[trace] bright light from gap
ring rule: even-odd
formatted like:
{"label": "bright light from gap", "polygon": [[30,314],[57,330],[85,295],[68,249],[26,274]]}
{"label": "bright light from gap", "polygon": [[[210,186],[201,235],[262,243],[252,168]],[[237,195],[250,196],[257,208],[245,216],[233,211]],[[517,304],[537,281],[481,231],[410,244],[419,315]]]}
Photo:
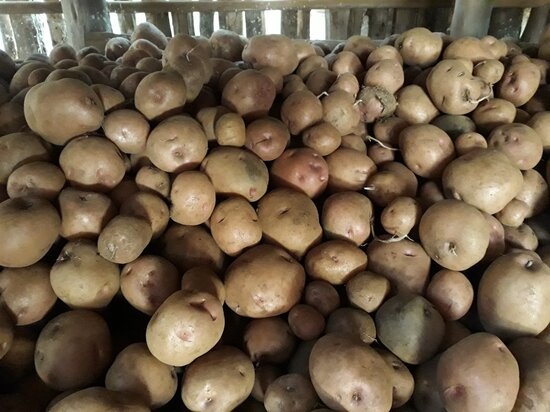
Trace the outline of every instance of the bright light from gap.
{"label": "bright light from gap", "polygon": [[266,34],[281,34],[281,10],[266,10],[264,13],[265,28]]}
{"label": "bright light from gap", "polygon": [[310,13],[310,39],[315,40],[326,40],[326,35],[325,16],[326,10],[314,9]]}
{"label": "bright light from gap", "polygon": [[198,12],[193,12],[193,24],[194,34],[197,36],[201,34],[200,31],[200,13]]}
{"label": "bright light from gap", "polygon": [[213,23],[213,30],[216,31],[220,29],[220,21],[219,14],[218,12],[214,12]]}
{"label": "bright light from gap", "polygon": [[122,33],[118,16],[116,13],[111,13],[109,14],[112,30],[112,32],[118,34]]}

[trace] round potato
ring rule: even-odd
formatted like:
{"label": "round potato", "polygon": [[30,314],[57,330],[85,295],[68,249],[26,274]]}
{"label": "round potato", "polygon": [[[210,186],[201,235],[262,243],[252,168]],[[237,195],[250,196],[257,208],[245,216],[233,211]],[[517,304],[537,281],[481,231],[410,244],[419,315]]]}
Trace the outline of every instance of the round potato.
{"label": "round potato", "polygon": [[363,271],[352,277],[346,284],[346,293],[349,300],[352,305],[361,309],[369,313],[376,311],[387,297],[390,292],[390,283],[388,279],[371,271]]}
{"label": "round potato", "polygon": [[516,109],[514,105],[507,100],[495,98],[485,102],[483,102],[476,108],[472,114],[472,118],[480,131],[487,134],[497,127],[506,124],[513,123],[516,116]]}
{"label": "round potato", "polygon": [[542,141],[538,133],[528,126],[520,123],[511,123],[496,127],[491,133],[488,139],[488,146],[501,151],[506,155],[515,166],[522,170],[526,170],[534,168],[542,158],[543,150],[543,146]]}
{"label": "round potato", "polygon": [[140,111],[148,120],[157,120],[166,118],[176,113],[182,109],[186,102],[187,92],[185,80],[177,72],[169,71],[158,71],[149,74],[143,78],[136,88],[134,100],[136,109]]}
{"label": "round potato", "polygon": [[232,111],[240,115],[247,120],[266,116],[274,101],[276,94],[275,84],[268,76],[256,70],[249,69],[241,71],[229,80],[223,89],[222,96],[222,103]]}
{"label": "round potato", "polygon": [[120,91],[109,86],[100,84],[95,84],[91,86],[93,90],[99,98],[103,105],[105,112],[107,112],[116,107],[120,105],[124,102],[125,98]]}
{"label": "round potato", "polygon": [[313,280],[308,282],[305,288],[304,297],[305,303],[313,307],[321,313],[322,315],[327,316],[340,306],[340,298],[338,293],[334,286],[333,286],[328,282],[321,280]]}
{"label": "round potato", "polygon": [[298,304],[289,311],[288,320],[289,326],[292,332],[300,339],[304,341],[312,340],[317,338],[322,334],[325,329],[325,320],[323,315],[316,309],[312,306],[305,304]]}
{"label": "round potato", "polygon": [[429,412],[441,412],[445,410],[442,399],[437,388],[437,368],[440,356],[439,354],[428,361],[423,363],[416,368],[414,372],[415,385],[413,395],[413,403],[417,410]]}
{"label": "round potato", "polygon": [[283,363],[289,359],[293,351],[296,342],[296,338],[292,333],[287,323],[279,317],[267,317],[269,318],[253,319],[247,326],[243,338],[243,343],[252,361],[256,363],[260,362]]}
{"label": "round potato", "polygon": [[317,395],[311,381],[307,378],[299,374],[288,374],[279,377],[269,385],[265,394],[264,405],[267,412],[292,412],[311,411],[318,401]]}
{"label": "round potato", "polygon": [[114,143],[123,152],[129,154],[136,154],[144,152],[146,148],[146,142],[149,135],[150,125],[143,115],[134,110],[128,109],[116,110],[106,115],[102,127],[106,137]]}
{"label": "round potato", "polygon": [[438,59],[442,51],[443,46],[443,42],[442,38],[433,33],[429,29],[417,27],[406,31],[396,38],[395,43],[395,47],[401,54],[404,63],[410,66],[414,66],[427,67],[433,65]]}
{"label": "round potato", "polygon": [[511,64],[505,71],[497,87],[496,93],[498,97],[505,99],[512,103],[517,107],[521,106],[528,102],[535,94],[540,83],[541,75],[540,71],[536,65],[528,61]]}
{"label": "round potato", "polygon": [[13,171],[8,178],[6,187],[8,196],[11,198],[26,196],[40,197],[52,201],[56,198],[65,184],[65,176],[59,167],[49,162],[38,161],[24,164]]}
{"label": "round potato", "polygon": [[124,264],[128,263],[136,259],[143,251],[150,241],[152,236],[152,231],[150,223],[144,219],[132,216],[127,216],[119,215],[112,219],[103,229],[99,235],[97,243],[97,250],[102,257],[113,263]]}
{"label": "round potato", "polygon": [[384,207],[391,203],[395,198],[404,196],[408,197],[412,197],[416,196],[418,182],[414,173],[404,165],[398,162],[386,162],[378,166],[377,172],[370,176],[363,187],[367,192],[367,196],[378,206]]}
{"label": "round potato", "polygon": [[474,132],[469,132],[458,135],[454,140],[454,145],[457,156],[461,156],[468,153],[481,149],[486,149],[488,146],[486,139],[481,134]]}
{"label": "round potato", "polygon": [[302,134],[302,141],[305,146],[314,150],[323,156],[327,156],[336,150],[341,145],[341,134],[332,124],[323,121],[306,129]]}
{"label": "round potato", "polygon": [[49,161],[51,158],[51,148],[49,144],[33,133],[22,132],[3,135],[0,138],[0,185],[6,185],[9,176],[16,168],[28,163],[39,161]]}
{"label": "round potato", "polygon": [[241,59],[242,52],[246,42],[241,36],[229,30],[219,29],[214,32],[210,37],[209,41],[212,51],[212,56],[215,58],[219,58],[226,59],[232,62],[237,61]]}
{"label": "round potato", "polygon": [[[430,123],[433,119],[439,115],[439,111],[432,102],[424,90],[420,86],[412,84],[404,87],[396,94],[397,106],[395,113],[397,117],[405,122],[412,124],[417,124]],[[376,125],[375,127],[375,136],[376,134]]]}
{"label": "round potato", "polygon": [[338,308],[329,315],[326,326],[326,333],[330,333],[337,334],[341,336],[348,336],[356,340],[359,340],[367,344],[373,343],[376,339],[376,329],[374,321],[368,313],[360,309],[350,308]]}
{"label": "round potato", "polygon": [[379,86],[384,88],[392,94],[396,93],[403,85],[404,81],[404,74],[402,65],[399,61],[391,59],[386,60],[382,60],[376,63],[371,67],[370,67],[365,75],[363,83],[366,86]]}
{"label": "round potato", "polygon": [[171,219],[177,223],[185,225],[198,225],[207,221],[210,217],[214,209],[216,201],[216,193],[213,185],[207,175],[202,172],[196,171],[187,171],[177,175],[173,181],[170,196],[172,204],[170,215]]}
{"label": "round potato", "polygon": [[[392,409],[396,409],[408,402],[412,396],[415,384],[413,376],[405,364],[389,351],[382,349],[378,349],[377,351],[391,368],[392,372],[391,377],[393,388],[393,398]],[[399,408],[398,411],[403,412]]]}
{"label": "round potato", "polygon": [[317,97],[311,92],[303,89],[292,94],[285,99],[281,107],[281,119],[286,125],[292,135],[298,135],[311,126],[322,120],[323,116],[323,106]]}
{"label": "round potato", "polygon": [[281,121],[272,117],[262,117],[248,124],[246,128],[246,135],[245,146],[251,151],[264,161],[271,161],[277,159],[284,151],[290,140],[290,134],[286,125]]}
{"label": "round potato", "polygon": [[488,59],[480,62],[475,65],[473,71],[473,75],[481,78],[490,84],[495,84],[500,81],[504,73],[505,68],[503,63],[496,59]]}
{"label": "round potato", "polygon": [[[336,81],[338,77],[338,75],[332,71],[326,68],[322,67],[314,70],[309,74],[305,83],[306,88],[312,92],[315,96],[319,96],[325,92],[327,92]],[[302,89],[302,85],[298,82],[294,83],[290,84],[290,82],[285,89],[287,89],[287,92],[294,91]]]}
{"label": "round potato", "polygon": [[370,158],[365,154],[349,148],[339,148],[326,157],[326,161],[329,169],[329,179],[328,186],[329,190],[336,192],[345,191],[357,191],[362,189],[370,176],[376,172],[376,167]]}
{"label": "round potato", "polygon": [[528,120],[527,125],[537,132],[543,143],[544,150],[547,151],[550,149],[550,132],[548,131],[550,126],[550,112],[546,111],[542,112],[536,113]]}
{"label": "round potato", "polygon": [[135,182],[139,190],[160,195],[164,198],[168,198],[171,187],[170,178],[167,172],[161,170],[154,166],[150,165],[141,167],[136,174],[135,178]]}
{"label": "round potato", "polygon": [[389,204],[384,208],[380,217],[381,223],[385,231],[397,237],[407,236],[413,228],[417,226],[420,220],[422,212],[422,209],[419,202],[412,198],[408,197],[397,197]]}
{"label": "round potato", "polygon": [[368,69],[378,62],[382,60],[390,59],[397,60],[402,66],[403,62],[403,59],[400,53],[394,46],[390,45],[382,45],[375,49],[369,54],[366,61],[366,69]]}
{"label": "round potato", "polygon": [[222,114],[215,122],[214,131],[217,143],[221,146],[228,146],[241,147],[245,145],[246,141],[246,127],[242,117],[234,113]]}
{"label": "round potato", "polygon": [[355,97],[351,94],[342,90],[335,90],[322,99],[323,113],[323,120],[331,124],[343,135],[352,133],[354,128],[361,122],[361,116],[360,107],[362,104],[356,104]]}
{"label": "round potato", "polygon": [[242,51],[242,58],[244,62],[251,64],[254,68],[259,69],[266,67],[271,67],[277,69],[283,75],[291,74],[299,64],[299,60],[294,46],[291,40],[285,36],[277,34],[269,35],[258,35],[251,38]]}
{"label": "round potato", "polygon": [[225,288],[223,282],[213,270],[207,267],[202,267],[198,266],[190,269],[184,273],[181,282],[181,290],[209,293],[219,299],[222,306],[225,301]]}
{"label": "round potato", "polygon": [[474,290],[472,285],[466,276],[459,272],[448,270],[441,270],[432,277],[426,291],[426,297],[436,308],[445,319],[451,321],[459,319],[465,315],[471,307],[474,296]]}

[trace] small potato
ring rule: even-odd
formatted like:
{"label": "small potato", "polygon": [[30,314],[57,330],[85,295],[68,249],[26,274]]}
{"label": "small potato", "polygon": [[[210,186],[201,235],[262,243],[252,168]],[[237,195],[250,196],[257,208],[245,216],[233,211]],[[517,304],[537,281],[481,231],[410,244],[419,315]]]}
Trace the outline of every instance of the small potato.
{"label": "small potato", "polygon": [[[97,87],[93,86],[101,86],[99,85],[93,85],[91,80],[89,76],[85,73],[81,71],[71,70],[59,68],[50,72],[44,82],[54,81],[66,78],[70,78],[79,80],[87,84],[87,85],[91,85],[95,92]],[[117,91],[121,97],[121,102],[125,100],[121,93]],[[101,84],[102,87],[110,88],[107,85]],[[101,96],[96,92],[100,98],[101,100]],[[22,93],[23,91],[19,92]]]}
{"label": "small potato", "polygon": [[125,99],[121,92],[109,86],[100,84],[95,84],[91,86],[93,90],[99,98],[103,105],[105,112],[107,112],[123,103]]}
{"label": "small potato", "polygon": [[434,275],[431,280],[426,291],[426,297],[436,308],[445,319],[451,321],[459,319],[467,313],[470,308],[473,301],[474,291],[471,283],[466,276],[459,272],[448,270],[441,270]]}
{"label": "small potato", "polygon": [[384,88],[393,94],[403,86],[404,80],[403,66],[396,60],[381,60],[373,65],[367,72],[365,75],[363,83],[366,86],[379,86]]}
{"label": "small potato", "polygon": [[376,329],[374,321],[368,313],[360,309],[350,308],[338,308],[330,314],[327,320],[326,333],[332,333],[342,336],[346,336],[355,340],[359,340],[367,344],[373,343],[376,339]]}
{"label": "small potato", "polygon": [[418,184],[417,179],[413,172],[401,163],[395,162],[386,162],[379,166],[377,172],[368,178],[363,187],[367,192],[367,196],[377,205],[382,207],[386,206],[397,197],[403,196],[412,197],[416,196]]}
{"label": "small potato", "polygon": [[142,255],[135,260],[125,265],[120,274],[120,283],[121,291],[126,300],[136,309],[148,315],[152,315],[165,300],[172,294],[180,289],[180,278],[176,267],[166,259],[159,256],[151,255]]}
{"label": "small potato", "polygon": [[231,411],[245,400],[251,393],[254,383],[254,366],[248,357],[238,349],[228,346],[223,346],[213,350],[191,363],[186,369],[181,390],[181,397],[186,407],[193,411],[218,412],[227,412]]}
{"label": "small potato", "polygon": [[287,323],[279,317],[268,317],[261,319],[254,319],[247,325],[243,339],[244,346],[251,360],[256,363],[260,362],[279,363],[283,363],[289,359],[295,346],[296,340]]}
{"label": "small potato", "polygon": [[102,127],[107,138],[117,145],[122,152],[129,154],[136,154],[144,152],[146,148],[146,142],[149,135],[150,125],[143,115],[137,111],[128,109],[116,110],[105,116],[104,122]]}
{"label": "small potato", "polygon": [[[361,61],[365,61],[367,57],[370,53],[376,49],[376,45],[374,41],[369,38],[370,37],[359,35],[353,35],[346,40],[343,44],[343,49],[340,50],[350,51],[357,55]],[[337,53],[336,49],[338,46],[333,48],[333,52]],[[339,44],[342,45],[342,43]]]}
{"label": "small potato", "polygon": [[365,186],[366,180],[376,172],[376,167],[372,161],[367,155],[348,148],[340,148],[329,155],[325,159],[329,168],[329,176],[328,189],[334,191],[355,191],[360,190]]}
{"label": "small potato", "polygon": [[0,382],[4,385],[16,384],[22,380],[25,376],[29,376],[34,370],[34,353],[37,336],[37,334],[28,328],[15,328],[12,318],[5,310],[1,310],[0,313],[1,322],[0,343],[5,343],[0,354]]}
{"label": "small potato", "polygon": [[240,197],[233,197],[219,203],[216,206],[210,218],[210,227],[213,238],[223,251],[231,256],[235,256],[241,253],[245,249],[260,242],[262,235],[262,230],[256,212],[249,202]]}
{"label": "small potato", "polygon": [[275,86],[276,90],[276,94],[281,92],[284,85],[284,80],[282,75],[277,69],[270,67],[265,67],[259,70],[261,74],[263,74],[270,78]]}
{"label": "small potato", "polygon": [[255,119],[267,115],[272,105],[276,95],[276,90],[275,85],[268,76],[256,70],[249,69],[238,73],[224,86],[222,94],[222,102],[226,107],[240,115],[247,120]]}
{"label": "small potato", "polygon": [[304,299],[307,304],[313,307],[321,313],[322,315],[327,316],[340,306],[340,298],[336,289],[330,283],[323,280],[313,280],[307,283],[304,294]]}
{"label": "small potato", "polygon": [[299,374],[288,374],[279,377],[269,385],[265,394],[264,405],[267,412],[294,412],[311,411],[314,406],[318,403],[318,398],[314,388],[309,379]]}
{"label": "small potato", "polygon": [[483,102],[476,108],[472,114],[472,118],[480,131],[487,134],[497,127],[503,125],[513,123],[516,116],[516,108],[512,103],[503,99],[495,98],[484,102]]}
{"label": "small potato", "polygon": [[494,215],[503,225],[513,227],[517,227],[521,225],[524,221],[529,211],[529,207],[526,203],[521,200],[513,199],[499,212]]}
{"label": "small potato", "polygon": [[302,133],[302,141],[304,145],[318,152],[321,156],[325,156],[329,155],[333,152],[340,146],[342,137],[339,131],[332,124],[322,121],[308,128]]}
{"label": "small potato", "polygon": [[290,138],[290,134],[286,125],[281,121],[272,117],[262,117],[248,124],[246,128],[246,137],[245,146],[251,151],[264,161],[271,161],[276,159],[282,154],[289,142]]}
{"label": "small potato", "polygon": [[155,120],[164,119],[180,111],[186,103],[187,91],[185,80],[176,72],[170,71],[158,71],[147,75],[139,83],[135,91],[135,95],[134,100],[136,109],[140,112],[149,120]]}
{"label": "small potato", "polygon": [[294,334],[300,339],[306,341],[318,338],[322,334],[325,329],[325,320],[323,315],[316,309],[312,306],[304,304],[298,304],[289,311],[288,318],[289,327]]}
{"label": "small potato", "polygon": [[385,231],[390,234],[401,237],[409,234],[412,229],[418,225],[422,214],[422,209],[419,203],[414,199],[410,197],[397,197],[384,208],[380,217],[381,223]]}
{"label": "small potato", "polygon": [[[119,89],[123,81],[131,75],[135,73],[141,73],[141,76],[144,77],[146,72],[140,71],[134,67],[126,66],[121,64],[114,68],[110,73],[109,78],[113,86]],[[122,94],[122,90],[118,92]]]}
{"label": "small potato", "polygon": [[319,220],[318,212],[312,200],[303,193],[287,188],[273,189],[260,200],[257,207],[258,219],[261,225],[264,238],[267,242],[275,244],[284,248],[296,258],[301,259],[309,249],[320,242],[322,235],[322,230]]}
{"label": "small potato", "polygon": [[216,273],[207,267],[194,267],[185,272],[181,280],[181,289],[185,291],[191,291],[208,293],[218,298],[222,306],[225,301],[225,288],[223,283]]}
{"label": "small potato", "polygon": [[169,218],[169,212],[168,207],[164,201],[157,195],[150,193],[138,191],[130,195],[124,200],[120,206],[120,215],[131,216],[143,219],[150,224],[152,232],[152,238],[155,239],[161,236],[168,224]]}
{"label": "small potato", "polygon": [[[299,76],[295,75],[289,75],[284,78],[283,88],[280,94],[284,99],[297,91],[304,90],[308,90],[303,80]],[[233,73],[228,70],[228,74],[225,76],[231,76]],[[322,69],[325,70],[327,69]],[[221,79],[220,82],[221,84]]]}
{"label": "small potato", "polygon": [[346,293],[349,300],[352,305],[361,309],[369,313],[371,313],[377,310],[386,298],[390,292],[390,283],[388,279],[371,271],[363,271],[352,277],[346,284]]}
{"label": "small potato", "polygon": [[241,59],[242,51],[246,42],[237,34],[231,31],[221,29],[214,32],[210,37],[209,42],[212,49],[212,56],[226,59],[233,62]]}
{"label": "small potato", "polygon": [[360,249],[352,243],[344,240],[329,240],[315,247],[309,251],[305,258],[304,264],[307,272],[312,278],[325,280],[334,285],[343,284],[354,275],[361,271],[366,269],[367,263],[367,255]]}
{"label": "small potato", "polygon": [[369,145],[367,149],[367,154],[371,159],[374,163],[377,166],[383,163],[395,161],[395,150],[391,148],[384,147],[377,143]]}
{"label": "small potato", "polygon": [[393,389],[393,398],[392,409],[398,408],[408,402],[412,396],[414,388],[415,382],[413,377],[407,366],[392,353],[384,349],[378,349],[377,351],[390,367],[392,371],[391,378]]}
{"label": "small potato", "polygon": [[507,249],[514,248],[536,251],[539,243],[536,235],[532,228],[524,223],[516,227],[504,226],[505,241]]}
{"label": "small potato", "polygon": [[487,60],[483,60],[475,65],[473,71],[473,75],[481,78],[490,84],[494,84],[498,83],[501,79],[504,73],[505,69],[504,64],[498,60],[494,59]]}
{"label": "small potato", "polygon": [[185,225],[198,225],[207,221],[210,217],[214,209],[216,201],[216,193],[213,185],[207,175],[202,172],[196,171],[186,171],[177,175],[173,181],[170,196],[172,204],[170,215],[171,219],[177,223]]}
{"label": "small potato", "polygon": [[361,61],[355,53],[348,51],[342,51],[337,54],[334,60],[331,65],[331,70],[338,75],[346,73],[351,73],[357,75],[365,70],[361,62]]}
{"label": "small potato", "polygon": [[76,52],[74,48],[68,44],[64,43],[59,43],[53,47],[49,54],[49,60],[52,65],[54,65],[60,61],[66,59],[71,59],[76,60]]}
{"label": "small potato", "polygon": [[[405,129],[410,124],[399,117],[392,117],[394,116],[381,119],[374,123],[374,135],[376,139],[387,145],[395,147],[399,145],[399,135],[403,129]],[[406,88],[402,89],[405,90]]]}
{"label": "small potato", "polygon": [[201,124],[203,128],[209,142],[215,141],[217,137],[215,133],[215,125],[218,119],[224,114],[231,113],[228,109],[223,106],[216,106],[214,107],[205,107],[200,109],[197,113],[195,117]]}
{"label": "small potato", "polygon": [[342,90],[336,90],[323,98],[321,102],[323,106],[323,120],[331,124],[343,135],[352,133],[354,128],[359,124],[361,119],[360,116],[359,105],[356,105],[354,96]]}
{"label": "small potato", "polygon": [[355,74],[349,73],[343,73],[337,77],[337,78],[328,90],[329,94],[337,90],[342,90],[355,97],[359,94],[360,88],[360,84]]}
{"label": "small potato", "polygon": [[245,145],[246,141],[246,127],[242,117],[234,113],[222,114],[215,122],[214,131],[217,143],[221,146],[228,146],[241,147]]}
{"label": "small potato", "polygon": [[299,135],[304,130],[322,120],[323,116],[323,106],[317,97],[313,93],[303,90],[305,91],[298,91],[292,94],[285,99],[281,107],[281,119],[285,124],[292,135]]}
{"label": "small potato", "polygon": [[140,59],[136,64],[136,69],[150,73],[162,71],[162,63],[158,58],[152,57],[147,57]]}
{"label": "small potato", "polygon": [[5,185],[9,176],[16,168],[28,163],[39,161],[49,161],[51,158],[51,146],[34,133],[21,132],[4,135],[0,137],[0,184]]}
{"label": "small potato", "polygon": [[526,124],[538,133],[540,138],[542,139],[544,151],[548,151],[550,148],[550,112],[545,111],[543,112],[535,113],[527,122]]}
{"label": "small potato", "polygon": [[[157,359],[166,364],[176,366],[184,366],[189,364],[212,349],[220,339],[224,328],[225,322],[222,306],[217,298],[207,293],[183,291],[177,291],[163,302],[149,321],[146,331],[146,338],[147,346],[151,352]],[[187,320],[183,323],[181,319]],[[178,346],[173,344],[179,342]]]}
{"label": "small potato", "polygon": [[359,193],[353,192],[341,192],[332,195],[326,199],[323,205],[321,223],[325,236],[329,239],[341,239],[348,240],[359,246],[366,242],[371,233],[372,205],[371,201],[365,196]]}
{"label": "small potato", "polygon": [[302,80],[306,80],[311,73],[315,70],[320,68],[328,70],[328,64],[326,60],[320,56],[316,55],[314,56],[310,56],[305,59],[301,62],[297,68],[296,73]]}
{"label": "small potato", "polygon": [[528,208],[526,216],[528,218],[542,213],[547,207],[550,200],[548,186],[542,175],[535,170],[530,169],[522,172],[523,176],[523,189],[515,198],[527,204]]}
{"label": "small potato", "polygon": [[458,136],[454,139],[454,145],[457,156],[461,156],[470,152],[481,149],[486,149],[488,145],[486,139],[481,134],[474,132],[468,132],[462,134]]}
{"label": "small potato", "polygon": [[[323,92],[327,92],[335,82],[339,76],[332,71],[325,68],[320,68],[311,72],[305,81],[305,85],[307,89],[317,96],[320,96]],[[296,86],[300,84],[295,84]]]}
{"label": "small potato", "polygon": [[135,182],[139,190],[157,194],[165,198],[169,196],[171,185],[168,173],[161,170],[153,166],[143,166],[136,172]]}
{"label": "small potato", "polygon": [[110,331],[107,324],[101,316],[94,312],[86,310],[70,310],[59,315],[48,322],[41,331],[36,344],[34,359],[37,374],[48,386],[58,391],[63,391],[91,385],[102,376],[109,364],[112,352]]}
{"label": "small potato", "polygon": [[107,224],[98,237],[97,249],[102,257],[114,263],[125,264],[135,260],[143,251],[150,241],[152,236],[152,231],[150,223],[144,219],[136,217],[119,215],[114,218]]}
{"label": "small potato", "polygon": [[366,69],[368,69],[378,62],[384,60],[388,59],[397,60],[402,66],[403,62],[402,56],[399,51],[394,47],[390,45],[384,45],[377,48],[370,53],[367,58],[366,63]]}
{"label": "small potato", "polygon": [[507,100],[512,103],[517,107],[521,106],[528,102],[535,94],[540,83],[541,73],[537,66],[533,62],[521,62],[510,65],[505,71],[500,82],[497,86],[496,96]]}
{"label": "small potato", "polygon": [[511,123],[494,128],[488,139],[488,146],[504,153],[516,167],[522,170],[526,170],[534,168],[542,158],[543,150],[542,140],[538,134],[531,128],[523,124],[515,123]]}
{"label": "small potato", "polygon": [[415,27],[404,32],[395,40],[395,46],[403,58],[403,62],[410,66],[417,65],[421,67],[427,67],[433,65],[438,59],[442,51],[443,43],[442,38],[436,35],[426,28]]}
{"label": "small potato", "polygon": [[395,114],[404,121],[411,124],[419,124],[431,122],[435,117],[439,115],[439,112],[423,89],[416,85],[410,85],[401,89],[397,94],[397,103],[398,105]]}
{"label": "small potato", "polygon": [[41,197],[53,201],[58,195],[65,184],[65,176],[60,168],[53,164],[46,162],[38,161],[24,164],[13,171],[10,175],[7,181],[7,193],[10,198],[29,196]]}

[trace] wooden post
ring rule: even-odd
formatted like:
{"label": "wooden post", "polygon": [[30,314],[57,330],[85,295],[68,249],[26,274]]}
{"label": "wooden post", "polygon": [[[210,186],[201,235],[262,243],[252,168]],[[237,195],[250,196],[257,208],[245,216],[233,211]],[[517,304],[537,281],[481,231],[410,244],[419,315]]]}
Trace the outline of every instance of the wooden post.
{"label": "wooden post", "polygon": [[265,22],[263,18],[264,14],[262,11],[246,11],[245,13],[246,29],[247,37],[251,37],[256,35],[260,35],[265,33]]}
{"label": "wooden post", "polygon": [[326,34],[327,39],[332,40],[346,40],[348,32],[347,28],[349,19],[350,11],[348,10],[327,10],[326,15]]}
{"label": "wooden post", "polygon": [[213,19],[214,21],[214,13],[212,12],[201,12],[200,15],[200,34],[201,36],[210,37],[214,30]]}
{"label": "wooden post", "polygon": [[373,8],[367,10],[366,14],[368,19],[368,36],[374,39],[383,39],[393,34],[395,9],[391,8]]}
{"label": "wooden post", "polygon": [[[28,14],[22,14],[20,15],[14,15],[10,16],[11,26],[13,30],[14,38],[17,50],[17,57],[20,59],[25,59],[30,55],[34,53],[41,53],[45,54],[46,50],[43,40],[41,29],[38,24],[38,21],[36,15]],[[28,1],[26,0],[16,0],[19,1]]]}
{"label": "wooden post", "polygon": [[512,8],[495,8],[492,13],[489,30],[489,34],[498,38],[506,37],[510,37],[515,39],[519,39],[521,32],[521,26],[523,18],[523,8]]}
{"label": "wooden post", "polygon": [[298,10],[297,19],[297,38],[304,39],[310,39],[310,10]]}
{"label": "wooden post", "polygon": [[348,25],[348,31],[347,36],[350,37],[354,35],[361,35],[361,28],[363,25],[363,21],[366,17],[366,13],[365,9],[359,8],[354,8],[350,10]]}
{"label": "wooden post", "polygon": [[12,58],[16,58],[17,52],[14,36],[13,27],[12,29],[11,23],[9,15],[0,15],[0,30],[2,34],[2,38],[4,46],[4,51],[9,54]]}
{"label": "wooden post", "polygon": [[72,0],[61,0],[62,7],[67,29],[68,42],[77,50],[87,45],[87,34],[93,32],[112,32],[108,7],[106,0],[88,0],[84,1]]}
{"label": "wooden post", "polygon": [[454,37],[460,37],[469,36],[482,37],[487,35],[489,27],[492,9],[493,0],[456,0],[453,15],[450,34]]}
{"label": "wooden post", "polygon": [[[52,43],[54,46],[65,41],[66,37],[65,23],[63,19],[63,14],[47,14],[47,22],[49,27]],[[57,2],[60,0],[45,0],[45,2]]]}
{"label": "wooden post", "polygon": [[179,34],[187,34],[191,35],[194,33],[193,18],[192,13],[178,12],[172,14],[172,19],[174,27],[174,35]]}
{"label": "wooden post", "polygon": [[395,9],[395,16],[393,30],[393,34],[399,34],[409,29],[417,26],[417,19],[418,9]]}
{"label": "wooden post", "polygon": [[[118,23],[119,21],[120,30],[122,34],[130,34],[134,29],[136,25],[135,14],[131,12],[120,12],[122,13],[117,13]],[[123,1],[130,1],[128,0],[120,0]]]}
{"label": "wooden post", "polygon": [[527,24],[521,38],[522,41],[534,43],[538,43],[547,22],[550,17],[549,10],[550,12],[550,5],[540,7],[536,8],[532,8],[530,14]]}
{"label": "wooden post", "polygon": [[281,33],[291,38],[297,38],[297,10],[282,10],[281,15]]}
{"label": "wooden post", "polygon": [[433,32],[439,32],[448,33],[450,28],[453,9],[451,8],[438,8],[433,11],[433,14],[430,20],[431,20],[428,26]]}

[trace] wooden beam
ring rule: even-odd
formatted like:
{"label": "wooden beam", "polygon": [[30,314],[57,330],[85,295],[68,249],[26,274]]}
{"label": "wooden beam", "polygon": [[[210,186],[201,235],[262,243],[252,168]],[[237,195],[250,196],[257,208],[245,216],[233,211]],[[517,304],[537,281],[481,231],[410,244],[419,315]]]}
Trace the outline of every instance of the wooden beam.
{"label": "wooden beam", "polygon": [[490,0],[456,0],[450,31],[451,36],[456,37],[472,36],[477,37],[482,37],[488,34],[491,15],[494,5],[494,1]]}
{"label": "wooden beam", "polygon": [[521,28],[523,17],[523,8],[495,8],[492,12],[489,29],[489,34],[497,38],[510,37],[510,38],[519,39],[521,32]]}
{"label": "wooden beam", "polygon": [[77,50],[88,44],[86,35],[89,33],[96,32],[112,32],[109,13],[106,0],[88,0],[84,1],[74,0],[62,0],[63,12],[67,30],[67,38],[69,43]]}
{"label": "wooden beam", "polygon": [[530,42],[534,43],[538,43],[541,36],[543,32],[547,22],[549,18],[550,4],[545,6],[531,9],[530,15],[526,26],[521,38],[522,41]]}

